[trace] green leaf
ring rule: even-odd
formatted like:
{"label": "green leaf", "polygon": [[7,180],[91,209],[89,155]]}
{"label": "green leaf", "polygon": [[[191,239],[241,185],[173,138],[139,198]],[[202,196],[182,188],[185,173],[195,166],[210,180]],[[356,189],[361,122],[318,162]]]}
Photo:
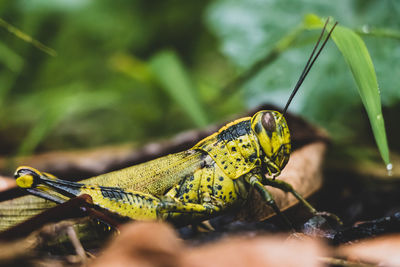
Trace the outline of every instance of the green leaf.
{"label": "green leaf", "polygon": [[203,126],[207,124],[206,114],[200,104],[196,95],[195,90],[180,60],[174,51],[164,51],[155,55],[151,60],[150,64],[154,75],[160,84],[177,104],[181,106],[181,107],[195,123],[198,126]]}
{"label": "green leaf", "polygon": [[4,28],[8,31],[24,41],[30,43],[38,49],[46,53],[51,56],[56,56],[57,52],[53,49],[45,45],[39,41],[33,38],[27,34],[10,24],[1,18],[0,19],[0,27]]}
{"label": "green leaf", "polygon": [[[338,48],[342,54],[352,73],[355,81],[363,104],[367,112],[375,139],[382,157],[389,171],[390,171],[392,167],[390,163],[389,155],[389,151],[381,105],[381,100],[376,75],[372,61],[367,48],[363,40],[355,32],[348,28],[341,26],[337,26],[332,34],[332,38]],[[322,20],[320,25],[322,28]],[[315,15],[312,15],[315,19]]]}

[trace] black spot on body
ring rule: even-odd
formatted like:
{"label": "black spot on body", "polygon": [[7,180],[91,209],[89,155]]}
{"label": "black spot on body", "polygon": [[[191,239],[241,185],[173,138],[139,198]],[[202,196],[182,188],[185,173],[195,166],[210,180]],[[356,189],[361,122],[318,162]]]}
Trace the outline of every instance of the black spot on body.
{"label": "black spot on body", "polygon": [[207,179],[207,182],[210,182],[211,180],[211,178],[209,176]]}
{"label": "black spot on body", "polygon": [[219,179],[219,181],[223,181],[224,179],[224,177],[220,176]]}
{"label": "black spot on body", "polygon": [[257,159],[257,155],[258,154],[254,153],[250,155],[249,158],[250,162],[252,162]]}
{"label": "black spot on body", "polygon": [[219,184],[217,187],[218,190],[221,190],[222,188],[221,184],[220,186]]}
{"label": "black spot on body", "polygon": [[236,152],[236,150],[237,152],[236,147],[232,147],[232,151]]}

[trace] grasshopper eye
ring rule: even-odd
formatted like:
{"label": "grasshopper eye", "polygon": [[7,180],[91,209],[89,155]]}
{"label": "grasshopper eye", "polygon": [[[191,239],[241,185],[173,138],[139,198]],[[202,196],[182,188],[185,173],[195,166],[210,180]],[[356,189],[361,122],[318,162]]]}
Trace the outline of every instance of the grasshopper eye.
{"label": "grasshopper eye", "polygon": [[267,112],[265,113],[264,113],[261,119],[262,126],[263,126],[266,131],[270,132],[274,132],[276,129],[276,124],[275,119],[272,113],[268,112]]}

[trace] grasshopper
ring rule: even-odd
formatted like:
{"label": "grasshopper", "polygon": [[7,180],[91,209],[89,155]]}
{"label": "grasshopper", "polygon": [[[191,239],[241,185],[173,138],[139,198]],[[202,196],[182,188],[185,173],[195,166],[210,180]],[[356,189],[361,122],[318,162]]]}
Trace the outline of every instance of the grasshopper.
{"label": "grasshopper", "polygon": [[202,140],[189,150],[166,156],[141,164],[98,176],[79,182],[73,182],[59,179],[52,175],[26,166],[19,167],[15,173],[17,185],[33,195],[58,203],[63,203],[71,198],[86,194],[90,195],[95,207],[107,210],[120,216],[138,220],[165,220],[180,225],[189,224],[205,220],[242,205],[248,197],[251,187],[259,192],[267,204],[289,224],[291,224],[281,213],[269,191],[263,185],[267,185],[279,188],[294,195],[312,214],[319,214],[311,205],[286,182],[276,179],[289,160],[291,149],[290,133],[284,115],[289,105],[329,38],[337,23],[331,29],[318,51],[319,45],[327,26],[328,19],[299,79],[282,113],[271,110],[260,111],[251,117],[242,118],[229,123],[210,136]]}

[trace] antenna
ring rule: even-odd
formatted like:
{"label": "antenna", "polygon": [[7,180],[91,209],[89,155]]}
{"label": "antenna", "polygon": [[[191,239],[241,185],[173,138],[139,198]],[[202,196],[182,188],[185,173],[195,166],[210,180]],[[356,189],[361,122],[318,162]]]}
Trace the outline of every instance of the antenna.
{"label": "antenna", "polygon": [[318,51],[314,58],[313,57],[316,51],[325,32],[327,25],[329,21],[329,16],[325,23],[322,31],[317,42],[314,47],[312,52],[300,76],[298,81],[295,86],[283,110],[282,114],[283,116],[286,112],[293,98],[302,84],[304,80],[308,74],[313,65],[315,61],[318,57],[329,39],[331,35],[331,34],[338,23],[338,22],[335,23],[329,32],[327,36]]}

